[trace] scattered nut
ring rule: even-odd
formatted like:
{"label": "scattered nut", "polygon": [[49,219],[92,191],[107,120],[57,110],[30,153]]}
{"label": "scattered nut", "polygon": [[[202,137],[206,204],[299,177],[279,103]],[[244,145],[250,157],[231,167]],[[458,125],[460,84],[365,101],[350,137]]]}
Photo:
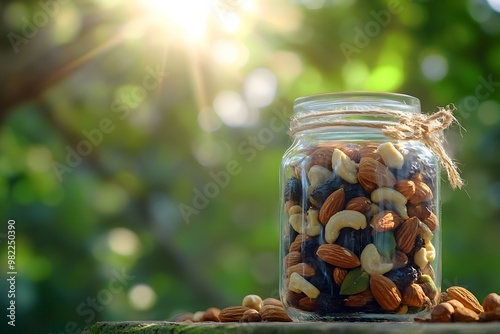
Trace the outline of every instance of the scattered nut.
{"label": "scattered nut", "polygon": [[468,290],[462,287],[458,286],[452,286],[447,289],[447,293],[452,299],[456,299],[462,303],[466,308],[470,309],[479,314],[484,311],[483,306],[479,302],[475,296]]}
{"label": "scattered nut", "polygon": [[291,322],[292,320],[287,314],[283,307],[275,305],[270,304],[268,305],[263,305],[260,314],[262,318],[262,321],[275,322]]}
{"label": "scattered nut", "polygon": [[458,322],[475,322],[479,321],[479,314],[465,307],[457,307],[459,308],[455,308],[453,315],[453,321]]}
{"label": "scattered nut", "polygon": [[494,293],[489,293],[484,299],[482,305],[484,309],[485,312],[492,311],[500,307],[500,297],[498,294]]}
{"label": "scattered nut", "polygon": [[231,306],[220,310],[219,317],[220,321],[223,322],[239,322],[245,312],[246,311],[250,309],[248,307],[240,306]]}
{"label": "scattered nut", "polygon": [[262,321],[262,318],[260,314],[257,310],[253,309],[249,309],[244,312],[240,320],[242,322],[258,322]]}
{"label": "scattered nut", "polygon": [[452,317],[455,311],[452,305],[446,302],[437,305],[434,307],[431,313],[431,321],[436,322],[450,322],[452,321]]}
{"label": "scattered nut", "polygon": [[219,316],[220,312],[220,309],[213,307],[209,307],[204,313],[203,317],[203,321],[209,321],[216,322],[220,322]]}
{"label": "scattered nut", "polygon": [[262,299],[260,296],[253,294],[249,295],[248,295],[243,298],[242,305],[243,306],[253,309],[257,311],[260,311],[262,304]]}

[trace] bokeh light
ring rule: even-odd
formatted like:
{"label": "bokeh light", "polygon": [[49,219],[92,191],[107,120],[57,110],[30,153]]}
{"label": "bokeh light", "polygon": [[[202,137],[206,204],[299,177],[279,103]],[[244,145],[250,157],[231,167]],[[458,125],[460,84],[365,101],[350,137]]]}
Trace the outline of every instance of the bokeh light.
{"label": "bokeh light", "polygon": [[428,79],[432,81],[438,81],[444,78],[448,72],[448,63],[446,58],[441,55],[437,54],[432,54],[427,56],[422,60],[421,65],[421,70],[424,76]]}
{"label": "bokeh light", "polygon": [[155,305],[157,298],[157,296],[155,292],[149,285],[143,284],[137,284],[132,287],[129,292],[128,297],[130,303],[133,308],[137,310],[144,311],[149,309]]}
{"label": "bokeh light", "polygon": [[246,78],[243,87],[245,99],[251,107],[258,108],[266,107],[272,103],[276,95],[278,82],[276,77],[273,72],[265,68],[254,69]]}
{"label": "bokeh light", "polygon": [[134,255],[138,250],[140,246],[140,242],[136,234],[132,230],[125,228],[121,227],[119,228],[115,228],[109,231],[107,240],[110,249],[119,255],[128,256]]}

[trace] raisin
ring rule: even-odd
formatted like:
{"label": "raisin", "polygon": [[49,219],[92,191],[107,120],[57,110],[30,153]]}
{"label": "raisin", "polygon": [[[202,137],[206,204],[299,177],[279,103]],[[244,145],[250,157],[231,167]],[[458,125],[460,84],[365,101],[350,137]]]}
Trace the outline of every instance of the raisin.
{"label": "raisin", "polygon": [[342,302],[342,300],[339,295],[334,293],[330,294],[326,293],[321,293],[318,297],[316,301],[316,305],[317,305],[320,311],[319,312],[320,314],[325,315],[332,313],[336,313],[341,312],[343,307]]}
{"label": "raisin", "polygon": [[420,268],[417,266],[407,265],[403,267],[394,269],[383,275],[388,278],[394,282],[400,292],[404,290],[407,286],[418,279],[422,274]]}
{"label": "raisin", "polygon": [[293,177],[289,179],[288,180],[285,187],[284,194],[285,201],[291,200],[292,201],[299,202],[301,201],[302,193],[302,186],[301,181],[294,177]]}
{"label": "raisin", "polygon": [[316,189],[311,193],[311,197],[317,202],[319,207],[321,207],[330,194],[337,190],[341,187],[342,182],[341,178],[337,175],[336,174],[333,178],[329,179],[323,183],[316,187]]}
{"label": "raisin", "polygon": [[345,196],[345,204],[353,198],[360,197],[368,197],[367,193],[365,191],[358,182],[358,184],[351,184],[343,181],[341,187],[344,188]]}
{"label": "raisin", "polygon": [[314,285],[322,293],[331,294],[335,291],[334,286],[336,286],[333,280],[333,266],[324,262],[320,259],[319,259],[314,263],[315,275],[309,278],[310,283]]}
{"label": "raisin", "polygon": [[418,234],[415,240],[415,243],[413,248],[408,255],[409,260],[413,261],[414,256],[416,252],[420,250],[424,245],[424,241],[422,237],[419,235]]}
{"label": "raisin", "polygon": [[357,230],[350,228],[342,228],[340,232],[339,236],[335,242],[337,244],[350,250],[359,257],[362,251],[367,244],[371,243],[371,233],[369,227],[361,230]]}
{"label": "raisin", "polygon": [[309,263],[313,268],[316,266],[316,262],[320,259],[316,256],[316,252],[319,246],[319,242],[317,238],[313,238],[304,242],[302,245],[302,258],[304,263]]}

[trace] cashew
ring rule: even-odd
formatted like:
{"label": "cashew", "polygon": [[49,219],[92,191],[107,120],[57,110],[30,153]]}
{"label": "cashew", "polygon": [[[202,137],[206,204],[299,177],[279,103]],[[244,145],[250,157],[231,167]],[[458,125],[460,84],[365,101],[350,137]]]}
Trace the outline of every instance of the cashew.
{"label": "cashew", "polygon": [[316,298],[319,296],[320,292],[317,288],[304,278],[300,275],[295,272],[291,274],[289,282],[289,287],[288,285],[289,290],[299,293],[303,292],[305,294],[310,298]]}
{"label": "cashew", "polygon": [[363,229],[367,226],[366,217],[361,213],[357,211],[351,210],[344,210],[337,213],[331,217],[326,225],[325,230],[325,239],[328,243],[332,243],[338,238],[341,229],[347,227],[352,228],[358,230]]}
{"label": "cashew", "polygon": [[309,236],[316,236],[320,234],[321,229],[321,225],[319,221],[319,214],[317,210],[311,210],[313,209],[309,210],[308,209],[306,221],[305,232],[303,230],[304,215],[301,213],[296,213],[291,215],[289,219],[289,223],[296,232],[300,233],[304,233]]}
{"label": "cashew", "polygon": [[313,165],[310,169],[307,175],[308,175],[309,182],[310,184],[309,189],[309,193],[313,191],[316,187],[332,177],[333,175],[332,171],[322,166],[317,165]]}
{"label": "cashew", "polygon": [[295,205],[291,207],[288,211],[288,213],[290,216],[296,214],[302,213],[302,207],[299,205]]}
{"label": "cashew", "polygon": [[422,248],[414,254],[414,263],[418,265],[421,269],[425,268],[425,267],[428,263],[429,262],[427,258],[427,252],[426,248]]}
{"label": "cashew", "polygon": [[381,156],[383,160],[385,165],[390,168],[394,168],[399,169],[403,167],[404,162],[404,158],[402,154],[396,148],[391,142],[387,142],[379,145],[376,152]]}
{"label": "cashew", "polygon": [[383,202],[390,202],[394,204],[397,204],[406,205],[407,201],[406,197],[399,192],[394,189],[385,187],[382,187],[375,190],[371,193],[371,198],[372,202],[378,203]]}
{"label": "cashew", "polygon": [[370,210],[367,215],[368,218],[370,219],[378,213],[379,213],[380,209],[378,205],[374,203],[371,203]]}
{"label": "cashew", "polygon": [[425,240],[425,242],[424,246],[426,250],[426,258],[428,262],[431,262],[435,260],[436,254],[435,248],[432,243],[428,240]]}
{"label": "cashew", "polygon": [[407,212],[407,207],[405,204],[393,203],[392,206],[393,210],[402,218],[404,219],[408,219],[409,217],[408,213]]}
{"label": "cashew", "polygon": [[362,251],[360,256],[361,268],[369,274],[372,275],[383,274],[389,271],[393,268],[393,263],[389,262],[383,262],[383,258],[379,253],[375,245],[373,244],[368,244]]}
{"label": "cashew", "polygon": [[424,223],[420,221],[419,222],[419,228],[421,237],[425,240],[431,240],[433,237],[433,233],[428,226]]}
{"label": "cashew", "polygon": [[334,170],[341,178],[349,183],[354,184],[358,183],[357,172],[357,168],[355,163],[343,152],[338,149],[334,149],[332,156],[332,166]]}

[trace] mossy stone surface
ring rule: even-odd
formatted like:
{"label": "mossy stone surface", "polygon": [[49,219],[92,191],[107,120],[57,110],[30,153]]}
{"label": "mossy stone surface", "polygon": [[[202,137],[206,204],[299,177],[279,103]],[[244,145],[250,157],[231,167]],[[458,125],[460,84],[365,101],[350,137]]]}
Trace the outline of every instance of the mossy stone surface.
{"label": "mossy stone surface", "polygon": [[132,321],[130,322],[99,322],[85,329],[81,334],[134,334],[138,333],[145,334],[216,334],[289,334],[340,333],[366,334],[407,333],[438,333],[443,334],[450,333],[500,333],[500,322],[484,323],[396,323],[352,323],[342,322],[320,323],[316,322],[286,323],[251,323],[247,324],[237,323],[177,323],[162,321],[154,321],[142,322]]}

